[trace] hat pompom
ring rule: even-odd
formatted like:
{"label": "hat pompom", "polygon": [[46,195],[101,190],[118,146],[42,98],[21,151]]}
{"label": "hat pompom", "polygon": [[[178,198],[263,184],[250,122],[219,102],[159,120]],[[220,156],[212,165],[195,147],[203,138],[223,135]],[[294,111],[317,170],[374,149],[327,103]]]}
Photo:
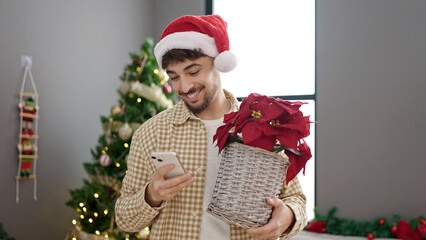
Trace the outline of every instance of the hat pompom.
{"label": "hat pompom", "polygon": [[237,66],[237,62],[238,62],[235,54],[229,51],[224,51],[217,56],[216,57],[214,61],[214,65],[217,70],[221,72],[227,72],[231,71]]}

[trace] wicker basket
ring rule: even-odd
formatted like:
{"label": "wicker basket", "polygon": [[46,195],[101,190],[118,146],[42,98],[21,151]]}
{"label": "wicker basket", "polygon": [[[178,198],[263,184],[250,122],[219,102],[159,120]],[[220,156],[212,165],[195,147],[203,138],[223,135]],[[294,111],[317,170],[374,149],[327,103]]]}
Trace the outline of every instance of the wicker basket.
{"label": "wicker basket", "polygon": [[280,155],[258,148],[253,147],[238,143],[232,143],[223,149],[221,161],[218,174],[211,201],[206,211],[228,223],[237,225],[246,228],[253,228],[262,226],[269,222],[272,212],[272,206],[266,203],[266,199],[270,197],[278,196],[282,185],[284,181],[285,174],[289,165],[288,157]]}

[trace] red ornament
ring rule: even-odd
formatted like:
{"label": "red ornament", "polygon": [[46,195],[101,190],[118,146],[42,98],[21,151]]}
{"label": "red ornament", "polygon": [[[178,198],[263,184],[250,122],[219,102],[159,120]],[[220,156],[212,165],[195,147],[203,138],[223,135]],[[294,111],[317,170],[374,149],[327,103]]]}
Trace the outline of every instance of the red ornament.
{"label": "red ornament", "polygon": [[398,229],[397,226],[392,226],[390,230],[391,232],[395,234],[395,233],[397,230]]}
{"label": "red ornament", "polygon": [[374,239],[374,235],[372,233],[368,233],[367,236],[368,239],[370,240]]}
{"label": "red ornament", "polygon": [[109,156],[110,155],[104,154],[102,154],[99,159],[99,163],[103,166],[106,167],[110,165],[111,164],[111,160]]}
{"label": "red ornament", "polygon": [[385,221],[384,220],[383,218],[379,220],[379,224],[382,225],[383,225]]}
{"label": "red ornament", "polygon": [[163,87],[163,91],[169,94],[172,92],[172,89],[170,85],[166,85]]}

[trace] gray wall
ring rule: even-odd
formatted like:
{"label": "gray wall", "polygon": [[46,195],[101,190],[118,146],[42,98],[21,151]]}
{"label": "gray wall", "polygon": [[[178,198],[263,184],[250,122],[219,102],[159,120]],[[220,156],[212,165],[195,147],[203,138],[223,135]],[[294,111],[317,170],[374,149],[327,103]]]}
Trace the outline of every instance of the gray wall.
{"label": "gray wall", "polygon": [[426,101],[426,13],[426,1],[420,0],[373,0],[317,0],[317,52],[316,71],[318,100],[317,105],[317,177],[317,204],[321,213],[325,214],[333,206],[338,206],[338,215],[345,217],[368,220],[381,216],[391,218],[394,213],[409,219],[426,214],[425,201],[426,197],[425,176],[426,164],[424,151],[426,140],[426,109],[423,105]]}
{"label": "gray wall", "polygon": [[155,25],[154,32],[154,36],[157,41],[161,38],[162,31],[167,25],[169,23],[178,17],[185,15],[200,15],[205,14],[205,0],[155,0],[154,3],[154,21]]}
{"label": "gray wall", "polygon": [[[129,60],[128,51],[138,51],[143,39],[153,34],[152,1],[75,0],[71,1],[59,0],[24,0],[14,1],[0,0],[0,160],[0,219],[6,231],[18,240],[31,239],[63,239],[76,212],[64,205],[70,197],[67,189],[80,188],[83,184],[82,179],[88,177],[81,163],[91,160],[90,149],[95,146],[101,133],[100,115],[109,115],[110,107],[117,103],[118,97],[116,90],[120,84],[119,77]],[[32,200],[33,187],[32,182],[21,182],[21,201],[15,205],[15,177],[18,163],[16,146],[18,139],[17,93],[20,81],[20,57],[24,54],[33,55],[33,73],[40,96],[39,146],[38,177],[38,202]]]}

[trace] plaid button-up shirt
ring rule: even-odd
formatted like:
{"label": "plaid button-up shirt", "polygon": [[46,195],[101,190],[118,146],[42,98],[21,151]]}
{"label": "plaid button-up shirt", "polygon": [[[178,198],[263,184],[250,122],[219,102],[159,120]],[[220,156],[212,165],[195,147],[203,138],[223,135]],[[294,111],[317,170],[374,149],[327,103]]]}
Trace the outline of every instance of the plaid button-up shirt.
{"label": "plaid button-up shirt", "polygon": [[[205,127],[201,120],[188,110],[181,100],[176,106],[160,113],[147,121],[134,133],[127,162],[128,171],[124,179],[120,197],[117,201],[115,207],[116,221],[119,227],[125,231],[136,232],[152,224],[150,239],[173,239],[180,240],[199,239],[203,201],[207,154],[207,135]],[[151,207],[145,200],[145,190],[151,179],[151,175],[155,172],[155,167],[150,160],[151,151],[173,151],[177,153],[187,172],[191,173],[195,181],[172,199],[164,202],[158,207]],[[287,186],[284,182],[279,198],[292,209],[296,218],[296,223],[281,236],[289,239],[303,229],[306,223],[305,197],[296,177]],[[246,239],[253,239],[243,228],[230,224],[231,239],[235,240]],[[224,90],[226,96],[232,103],[232,111],[238,111],[238,102],[232,94]]]}

